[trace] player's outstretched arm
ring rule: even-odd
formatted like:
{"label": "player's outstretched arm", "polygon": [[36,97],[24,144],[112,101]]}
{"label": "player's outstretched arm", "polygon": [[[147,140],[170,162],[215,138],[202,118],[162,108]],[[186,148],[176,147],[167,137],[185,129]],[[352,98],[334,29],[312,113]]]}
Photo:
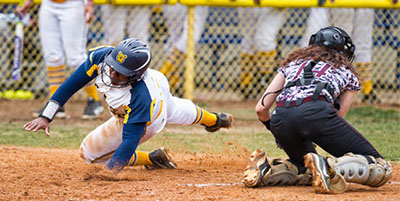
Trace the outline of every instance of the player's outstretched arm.
{"label": "player's outstretched arm", "polygon": [[50,129],[49,125],[50,121],[47,119],[43,117],[39,117],[35,119],[29,122],[28,122],[24,125],[24,129],[28,131],[32,131],[35,132],[41,129],[43,129],[48,137],[50,134]]}

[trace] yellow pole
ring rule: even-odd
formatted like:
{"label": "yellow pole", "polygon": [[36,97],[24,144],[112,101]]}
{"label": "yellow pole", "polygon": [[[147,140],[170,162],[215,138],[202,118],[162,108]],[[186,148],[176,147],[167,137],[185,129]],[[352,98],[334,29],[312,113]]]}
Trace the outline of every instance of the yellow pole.
{"label": "yellow pole", "polygon": [[184,82],[184,98],[188,99],[193,100],[194,82],[194,78],[195,70],[194,72],[195,58],[194,60],[195,50],[194,30],[195,16],[195,7],[193,6],[188,6],[188,13],[187,20],[188,26],[187,35],[188,33],[187,42],[187,46],[185,63]]}

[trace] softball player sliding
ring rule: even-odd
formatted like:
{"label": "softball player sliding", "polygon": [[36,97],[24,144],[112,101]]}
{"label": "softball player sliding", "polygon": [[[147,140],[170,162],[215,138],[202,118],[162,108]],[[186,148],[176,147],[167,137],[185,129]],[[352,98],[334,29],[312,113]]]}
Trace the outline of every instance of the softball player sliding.
{"label": "softball player sliding", "polygon": [[[307,185],[312,184],[318,193],[343,193],[346,189],[347,181],[375,187],[383,186],[392,176],[391,164],[383,159],[382,155],[374,148],[366,138],[347,122],[343,119],[350,107],[351,102],[360,86],[356,73],[351,63],[354,57],[355,46],[350,37],[345,31],[337,27],[328,27],[320,30],[310,38],[309,46],[294,51],[286,57],[276,75],[264,94],[257,104],[256,111],[260,120],[274,136],[278,146],[282,148],[289,157],[289,160],[277,159],[269,162],[264,151],[260,149],[253,152],[244,173],[243,183],[248,187],[252,187],[268,185]],[[332,155],[328,158],[318,155],[313,142]],[[276,101],[276,107],[271,114],[269,110]]]}
{"label": "softball player sliding", "polygon": [[86,136],[80,147],[81,157],[88,163],[103,163],[110,169],[118,172],[128,165],[145,165],[148,169],[163,168],[177,168],[175,164],[164,148],[158,149],[150,153],[135,151],[138,145],[148,140],[163,129],[166,124],[174,124],[185,125],[202,124],[208,132],[214,132],[222,128],[227,128],[231,127],[233,119],[232,115],[223,113],[211,113],[193,104],[190,100],[178,98],[171,95],[168,81],[162,73],[148,68],[151,60],[151,52],[146,44],[137,39],[125,39],[115,47],[100,47],[90,50],[86,60],[59,88],[50,99],[39,117],[25,124],[24,128],[29,131],[36,131],[42,129],[49,135],[49,125],[56,113],[67,101],[73,94],[94,79],[99,91],[104,93],[111,112],[113,116]]}
{"label": "softball player sliding", "polygon": [[[83,0],[42,0],[39,16],[39,23],[40,39],[42,47],[43,55],[47,69],[47,73],[49,85],[50,96],[52,96],[59,86],[65,81],[66,75],[65,65],[76,68],[86,59],[86,46],[87,40],[88,24],[93,17],[93,0],[88,0],[86,4]],[[103,109],[100,102],[95,86],[89,83],[85,88],[88,96],[88,104],[81,118],[88,119],[96,118]],[[17,11],[24,14],[30,9],[33,4],[33,0],[25,0],[23,6],[18,8]],[[62,107],[56,116],[62,118],[68,117]],[[33,113],[36,117],[41,111]],[[65,63],[65,56],[67,60]]]}

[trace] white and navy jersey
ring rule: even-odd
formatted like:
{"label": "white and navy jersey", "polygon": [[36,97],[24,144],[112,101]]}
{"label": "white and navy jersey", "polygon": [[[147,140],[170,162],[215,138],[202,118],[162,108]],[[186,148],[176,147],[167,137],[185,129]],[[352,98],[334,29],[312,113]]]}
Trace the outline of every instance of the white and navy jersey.
{"label": "white and navy jersey", "polygon": [[[349,69],[344,66],[337,68],[332,68],[332,64],[328,62],[319,61],[312,69],[315,80],[321,82],[328,83],[331,88],[334,89],[334,97],[325,89],[322,90],[321,95],[328,97],[332,100],[337,97],[346,90],[360,90],[360,84],[356,76]],[[312,85],[294,86],[284,89],[276,99],[277,102],[284,101],[293,101],[311,96],[312,96],[317,86],[316,84],[310,84]],[[300,60],[290,62],[286,67],[282,67],[277,71],[285,77],[285,85],[289,82],[294,81],[298,79],[304,75],[304,68],[311,60],[306,61]]]}
{"label": "white and navy jersey", "polygon": [[[134,85],[121,88],[113,88],[103,84],[109,82],[109,77],[105,76],[98,76],[95,81],[96,86],[98,87],[98,91],[104,93],[106,102],[112,110],[121,111],[122,107],[125,114],[123,121],[124,124],[129,123],[140,123],[144,122],[148,125],[146,129],[156,129],[155,133],[160,132],[165,125],[167,113],[164,105],[169,95],[162,92],[167,90],[162,90],[162,87],[166,87],[167,80],[163,74],[157,71],[149,69],[144,74],[143,79]],[[101,65],[100,68],[109,68],[105,65]],[[152,136],[142,136],[147,138]],[[102,70],[108,71],[108,69],[104,69]]]}
{"label": "white and navy jersey", "polygon": [[154,133],[161,131],[166,122],[167,111],[162,108],[170,94],[165,93],[170,90],[169,89],[168,81],[163,74],[155,70],[149,69],[145,72],[142,80],[133,85],[122,88],[114,88],[106,86],[103,82],[110,82],[110,78],[107,76],[101,75],[102,70],[108,71],[107,66],[103,64],[105,57],[109,51],[113,50],[115,47],[107,46],[101,46],[89,50],[87,60],[78,67],[78,68],[65,83],[64,82],[51,98],[62,106],[73,94],[92,80],[95,79],[95,83],[98,88],[98,91],[104,93],[106,102],[113,109],[122,110],[121,112],[124,124],[146,123],[146,129],[153,129]]}

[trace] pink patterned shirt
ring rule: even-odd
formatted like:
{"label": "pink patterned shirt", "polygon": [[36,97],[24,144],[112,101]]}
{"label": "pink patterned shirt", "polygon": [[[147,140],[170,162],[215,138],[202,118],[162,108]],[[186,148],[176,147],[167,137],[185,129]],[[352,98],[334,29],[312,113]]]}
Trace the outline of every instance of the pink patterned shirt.
{"label": "pink patterned shirt", "polygon": [[[344,66],[337,68],[331,68],[331,63],[327,62],[319,61],[312,69],[314,77],[317,81],[322,82],[329,83],[329,86],[334,89],[334,98],[338,97],[342,93],[346,90],[360,90],[360,84],[356,76],[348,69]],[[313,95],[317,85],[313,83],[312,85],[300,86],[294,86],[283,90],[277,98],[276,102],[283,101],[293,101],[297,99],[305,98]],[[310,61],[299,60],[290,62],[286,67],[279,68],[278,72],[282,74],[285,78],[285,86],[289,81],[294,81],[298,79],[303,76],[303,69]],[[331,98],[332,101],[334,99],[327,90],[323,89],[320,95],[324,95]]]}

